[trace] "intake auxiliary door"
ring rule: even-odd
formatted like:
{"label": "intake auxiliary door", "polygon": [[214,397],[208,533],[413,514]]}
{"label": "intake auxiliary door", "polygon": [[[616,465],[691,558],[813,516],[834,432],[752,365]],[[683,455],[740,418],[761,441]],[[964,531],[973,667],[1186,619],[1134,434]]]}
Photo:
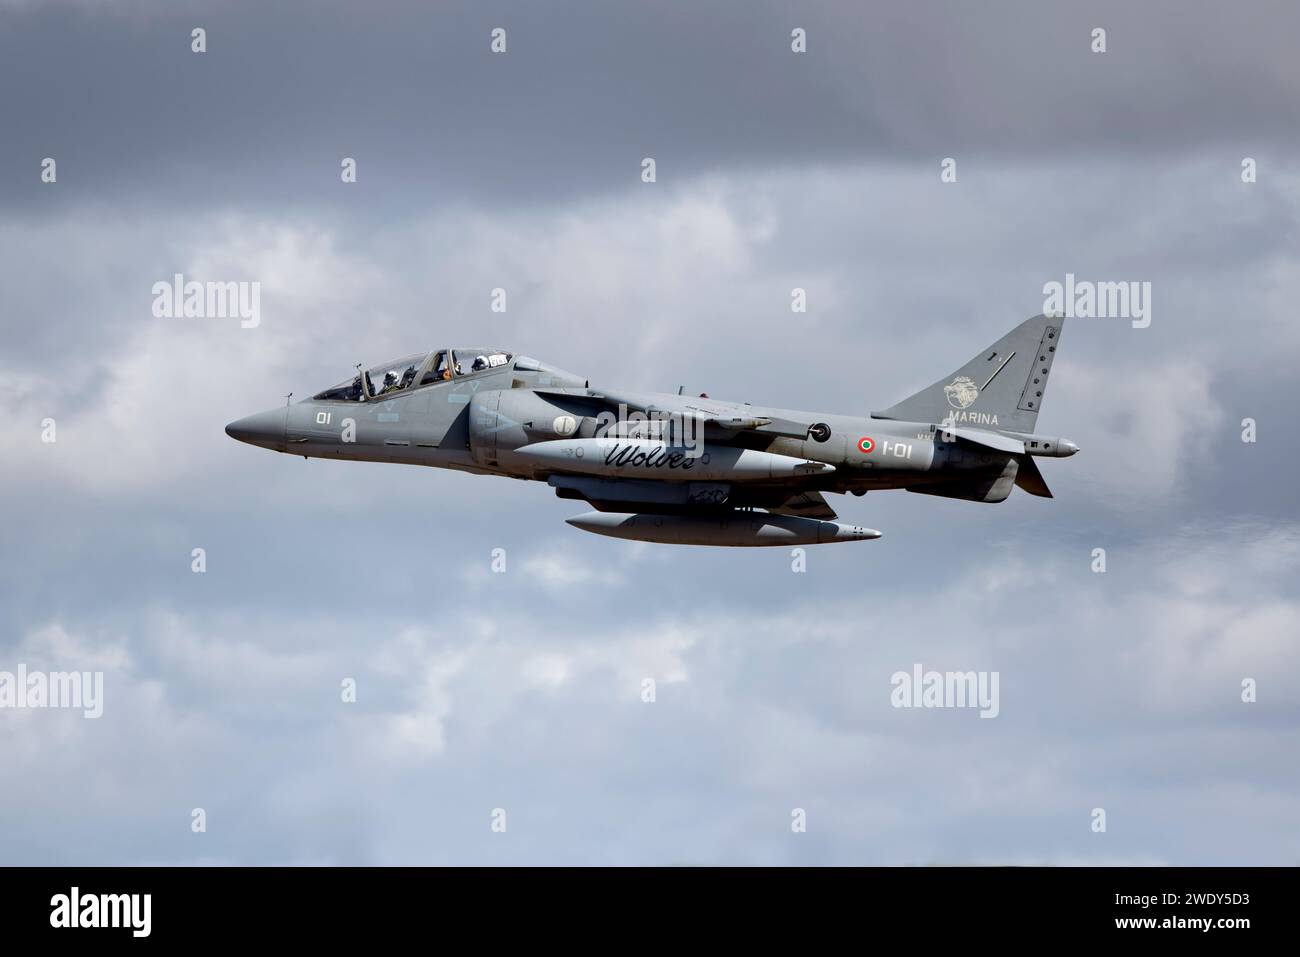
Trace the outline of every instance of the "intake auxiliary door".
{"label": "intake auxiliary door", "polygon": [[499,414],[500,390],[490,389],[475,393],[470,400],[468,428],[471,453],[476,464],[495,467],[497,463],[497,441],[501,424]]}

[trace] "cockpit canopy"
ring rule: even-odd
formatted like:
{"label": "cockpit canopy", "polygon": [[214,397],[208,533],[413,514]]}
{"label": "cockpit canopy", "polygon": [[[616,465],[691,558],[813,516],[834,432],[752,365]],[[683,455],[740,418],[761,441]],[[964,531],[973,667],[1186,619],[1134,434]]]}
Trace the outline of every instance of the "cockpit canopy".
{"label": "cockpit canopy", "polygon": [[509,364],[514,355],[500,350],[459,348],[417,354],[379,364],[314,396],[314,400],[365,401],[404,392],[412,389],[501,369]]}

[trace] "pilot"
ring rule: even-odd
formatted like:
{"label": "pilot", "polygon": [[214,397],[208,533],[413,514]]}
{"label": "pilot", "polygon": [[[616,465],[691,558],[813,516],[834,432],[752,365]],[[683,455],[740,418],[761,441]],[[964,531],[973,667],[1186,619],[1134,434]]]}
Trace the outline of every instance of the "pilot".
{"label": "pilot", "polygon": [[399,375],[396,369],[391,369],[385,375],[380,394],[396,391],[399,389]]}
{"label": "pilot", "polygon": [[488,361],[487,357],[483,355],[478,355],[473,362],[471,371],[476,372],[488,368]]}

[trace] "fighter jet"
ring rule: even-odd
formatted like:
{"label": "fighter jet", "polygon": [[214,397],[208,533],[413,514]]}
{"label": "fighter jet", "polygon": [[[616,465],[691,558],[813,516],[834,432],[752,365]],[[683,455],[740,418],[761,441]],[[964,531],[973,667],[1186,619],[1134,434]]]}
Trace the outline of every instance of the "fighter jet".
{"label": "fighter jet", "polygon": [[881,532],[840,521],[824,495],[894,489],[977,502],[1002,503],[1016,485],[1033,496],[1052,497],[1035,459],[1074,455],[1079,447],[1067,439],[1034,431],[1062,331],[1063,319],[1041,315],[1025,321],[944,378],[884,410],[860,416],[802,412],[683,394],[627,392],[592,387],[589,379],[502,349],[441,348],[365,368],[311,398],[240,419],[225,427],[230,437],[254,445],[303,457],[412,464],[546,482],[560,498],[585,501],[593,510],[567,520],[578,529],[623,539],[691,545],[780,546],[872,540]]}

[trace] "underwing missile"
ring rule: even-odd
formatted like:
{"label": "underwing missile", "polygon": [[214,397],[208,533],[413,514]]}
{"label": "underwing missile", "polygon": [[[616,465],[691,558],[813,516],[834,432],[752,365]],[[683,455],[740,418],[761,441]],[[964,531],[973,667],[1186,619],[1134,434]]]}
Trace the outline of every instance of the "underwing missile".
{"label": "underwing missile", "polygon": [[741,547],[774,547],[878,539],[882,533],[876,530],[843,523],[756,511],[741,510],[721,515],[672,515],[616,513],[592,511],[566,520],[568,524],[589,532],[629,540],[671,544]]}
{"label": "underwing missile", "polygon": [[836,470],[830,464],[779,454],[730,446],[700,445],[696,447],[674,446],[659,441],[616,438],[576,438],[538,442],[518,448],[514,454],[534,465],[589,474],[656,479],[670,481],[760,481],[826,474]]}

